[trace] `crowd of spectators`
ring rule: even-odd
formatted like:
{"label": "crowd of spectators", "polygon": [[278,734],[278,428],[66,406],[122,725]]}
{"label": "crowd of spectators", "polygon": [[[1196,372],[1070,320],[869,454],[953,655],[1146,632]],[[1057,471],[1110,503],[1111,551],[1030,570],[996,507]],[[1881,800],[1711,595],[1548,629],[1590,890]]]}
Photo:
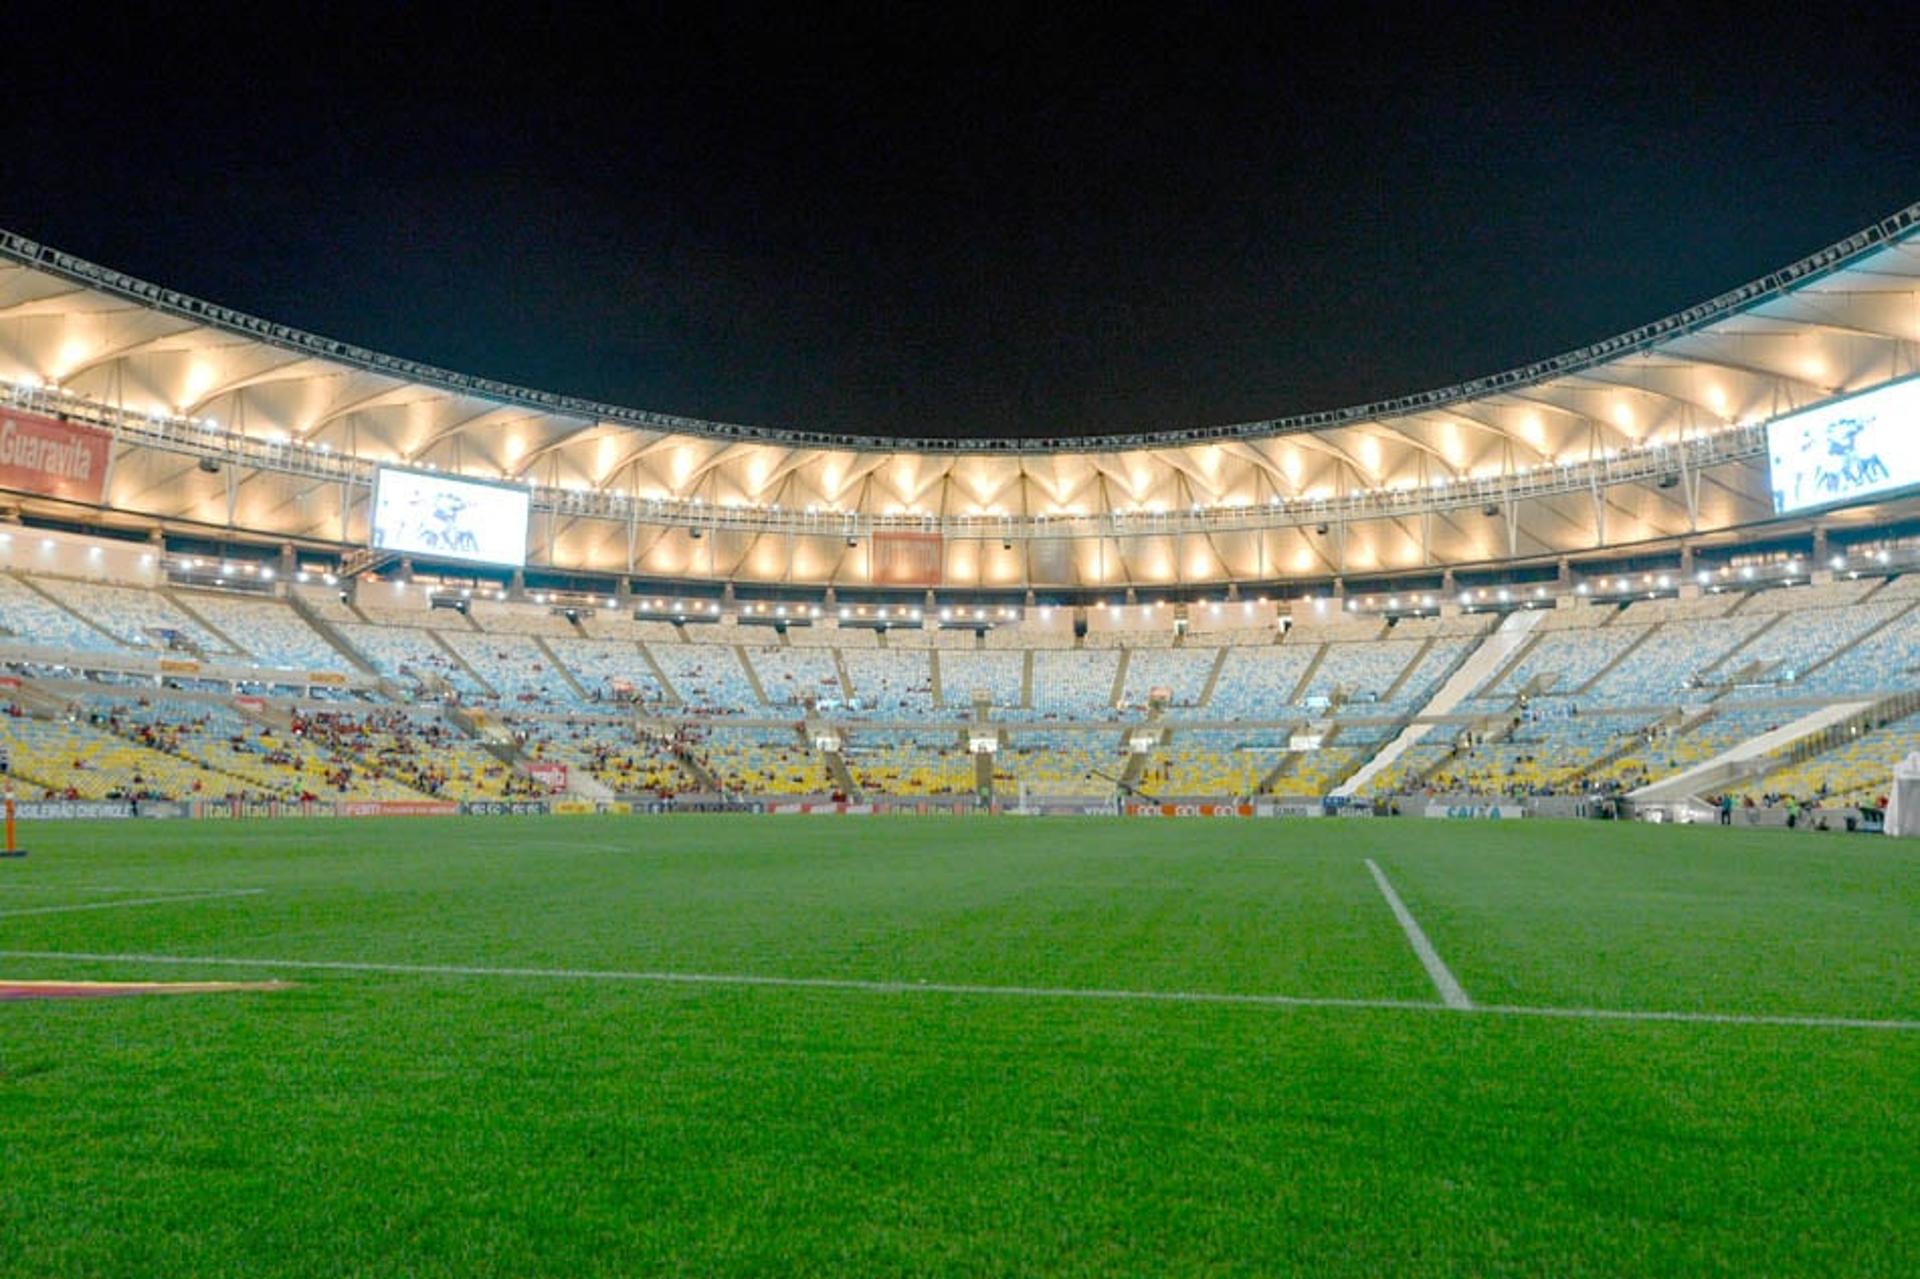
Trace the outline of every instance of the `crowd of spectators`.
{"label": "crowd of spectators", "polygon": [[[356,761],[371,779],[393,778],[422,795],[451,798],[535,798],[545,793],[542,787],[491,756],[476,758],[473,743],[440,719],[423,717],[398,708],[369,708],[356,711],[331,710],[293,713],[291,729],[294,737],[320,745],[334,756]],[[355,766],[344,764],[350,775]]]}

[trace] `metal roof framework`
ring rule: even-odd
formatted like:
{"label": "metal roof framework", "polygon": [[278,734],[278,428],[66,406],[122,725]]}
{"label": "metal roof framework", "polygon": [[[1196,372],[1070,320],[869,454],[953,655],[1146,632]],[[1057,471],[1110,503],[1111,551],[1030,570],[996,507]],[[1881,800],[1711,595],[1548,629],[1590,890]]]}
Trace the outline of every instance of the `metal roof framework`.
{"label": "metal roof framework", "polygon": [[364,541],[371,476],[380,464],[420,467],[533,487],[530,561],[553,569],[792,584],[867,585],[876,579],[872,535],[892,531],[941,533],[943,586],[1170,586],[1364,574],[1521,558],[1566,556],[1747,526],[1771,517],[1762,424],[1772,417],[1920,372],[1920,203],[1815,255],[1686,311],[1575,352],[1453,387],[1349,409],[1223,426],[1069,440],[976,440],[834,435],[698,421],[529,390],[390,357],[234,312],[0,232],[0,371],[15,402],[110,426],[118,437],[108,505],[131,516],[348,545]]}

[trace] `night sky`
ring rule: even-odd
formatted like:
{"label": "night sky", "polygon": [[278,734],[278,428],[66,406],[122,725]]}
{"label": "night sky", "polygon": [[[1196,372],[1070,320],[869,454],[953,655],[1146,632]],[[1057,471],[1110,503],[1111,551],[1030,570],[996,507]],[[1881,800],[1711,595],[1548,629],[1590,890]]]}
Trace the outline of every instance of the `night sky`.
{"label": "night sky", "polygon": [[0,225],[160,283],[321,333],[481,375],[663,411],[764,425],[896,435],[1061,435],[1219,423],[1327,408],[1446,384],[1579,346],[1738,285],[1920,198],[1920,82],[1912,5],[1853,11],[1813,4],[1784,19],[1749,5],[1706,17],[1640,12],[1436,18],[1426,27],[1351,5],[1246,18],[1174,5],[1150,25],[1097,28],[1057,7],[899,6],[857,17],[704,4],[683,13],[642,7],[592,30],[545,6],[523,6],[524,26],[488,29],[469,16],[400,28],[339,11],[327,19],[255,4],[232,18],[177,5],[135,20],[75,4],[48,14],[9,10]]}

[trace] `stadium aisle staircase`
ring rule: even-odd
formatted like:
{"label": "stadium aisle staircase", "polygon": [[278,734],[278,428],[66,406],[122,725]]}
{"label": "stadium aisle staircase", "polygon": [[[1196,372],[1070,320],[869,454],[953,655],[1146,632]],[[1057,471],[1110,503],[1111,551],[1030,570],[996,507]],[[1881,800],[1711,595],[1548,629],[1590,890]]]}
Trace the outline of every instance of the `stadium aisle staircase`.
{"label": "stadium aisle staircase", "polygon": [[1818,799],[1825,805],[1877,805],[1890,789],[1894,765],[1920,748],[1920,716],[1911,715],[1860,734],[1840,746],[1764,775],[1744,789],[1757,799],[1768,793]]}
{"label": "stadium aisle staircase", "polygon": [[126,646],[111,632],[67,608],[28,578],[0,572],[0,634],[20,643],[51,649],[64,649],[79,653],[124,651]]}
{"label": "stadium aisle staircase", "polygon": [[630,697],[645,703],[660,704],[671,700],[655,666],[632,640],[574,637],[540,638],[541,646],[555,658],[559,669],[588,702],[616,703]]}
{"label": "stadium aisle staircase", "polygon": [[382,672],[358,651],[337,628],[335,624],[298,591],[288,594],[287,601],[293,610],[345,663],[347,668],[375,676],[382,676]]}
{"label": "stadium aisle staircase", "polygon": [[214,629],[233,640],[237,648],[250,654],[257,664],[305,672],[360,671],[359,665],[344,658],[300,613],[296,604],[275,599],[176,592],[175,601]]}
{"label": "stadium aisle staircase", "polygon": [[[1420,711],[1420,718],[1429,719],[1446,714],[1492,677],[1520,650],[1547,613],[1524,609],[1510,614],[1461,664]],[[1352,796],[1428,734],[1435,725],[1417,721],[1406,726],[1394,739],[1330,792],[1337,797]]]}
{"label": "stadium aisle staircase", "polygon": [[532,637],[538,650],[572,695],[584,704],[591,703],[593,699],[584,686],[576,679],[571,671],[560,658],[546,638],[536,635]]}
{"label": "stadium aisle staircase", "polygon": [[1797,742],[1872,708],[1872,701],[1850,701],[1823,706],[1778,727],[1749,738],[1692,767],[1629,792],[1627,797],[1641,803],[1682,799],[1753,776],[1769,768],[1766,761]]}
{"label": "stadium aisle staircase", "polygon": [[1229,650],[1223,646],[1213,651],[1214,655],[1207,677],[1198,697],[1197,705],[1202,708],[1209,707],[1226,662]]}

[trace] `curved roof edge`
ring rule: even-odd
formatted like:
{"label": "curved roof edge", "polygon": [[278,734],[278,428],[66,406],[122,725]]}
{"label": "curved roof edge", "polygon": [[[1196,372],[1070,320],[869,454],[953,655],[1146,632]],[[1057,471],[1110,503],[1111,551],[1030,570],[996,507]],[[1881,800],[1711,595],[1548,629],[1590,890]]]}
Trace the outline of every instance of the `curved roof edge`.
{"label": "curved roof edge", "polygon": [[792,430],[704,420],[602,403],[580,397],[536,390],[390,355],[267,320],[153,284],[0,229],[0,256],[202,325],[311,356],[446,391],[588,421],[720,439],[869,452],[918,452],[948,454],[1061,454],[1129,451],[1312,432],[1401,414],[1431,410],[1492,393],[1512,390],[1587,368],[1685,334],[1825,274],[1920,227],[1919,201],[1829,246],[1755,280],[1663,318],[1563,354],[1446,387],[1343,408],[1232,424],[1095,436],[988,439],[865,435]]}

